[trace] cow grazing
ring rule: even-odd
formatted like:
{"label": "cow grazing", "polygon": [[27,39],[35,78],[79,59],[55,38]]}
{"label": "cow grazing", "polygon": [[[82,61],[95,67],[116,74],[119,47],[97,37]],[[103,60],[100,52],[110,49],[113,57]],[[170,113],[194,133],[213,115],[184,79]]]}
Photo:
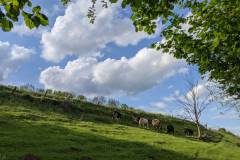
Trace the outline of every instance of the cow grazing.
{"label": "cow grazing", "polygon": [[116,111],[115,110],[112,114],[112,119],[120,120],[122,115],[121,114],[120,112]]}
{"label": "cow grazing", "polygon": [[184,134],[187,136],[193,136],[193,130],[188,128],[184,128]]}
{"label": "cow grazing", "polygon": [[132,116],[133,120],[136,124],[139,124],[140,117],[138,117]]}
{"label": "cow grazing", "polygon": [[152,119],[154,120],[151,120],[151,125],[152,123],[153,128],[158,130],[162,127],[161,126],[160,120],[156,119]]}
{"label": "cow grazing", "polygon": [[147,127],[148,129],[149,123],[148,119],[141,117],[139,120],[139,127]]}
{"label": "cow grazing", "polygon": [[170,134],[174,135],[174,129],[173,125],[169,124],[168,126],[167,124],[167,134]]}
{"label": "cow grazing", "polygon": [[141,127],[148,127],[149,125],[149,120],[145,118],[137,116],[138,117],[132,116],[134,122],[138,124],[140,128]]}

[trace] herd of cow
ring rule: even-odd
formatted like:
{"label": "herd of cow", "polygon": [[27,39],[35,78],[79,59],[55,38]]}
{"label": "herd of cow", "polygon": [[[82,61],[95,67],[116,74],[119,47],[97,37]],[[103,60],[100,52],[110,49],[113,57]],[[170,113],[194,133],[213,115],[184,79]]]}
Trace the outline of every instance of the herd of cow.
{"label": "herd of cow", "polygon": [[[150,125],[155,129],[159,131],[159,130],[163,130],[162,129],[161,121],[158,119],[152,119],[152,120],[144,118],[145,117],[136,116],[138,117],[132,116],[133,121],[139,125],[139,127],[149,128]],[[122,118],[122,114],[118,111],[114,111],[112,114],[112,119],[119,120]],[[174,135],[174,126],[170,124],[168,124],[166,128],[167,134],[171,134]],[[187,136],[193,136],[193,130],[189,128],[184,128],[184,134]]]}

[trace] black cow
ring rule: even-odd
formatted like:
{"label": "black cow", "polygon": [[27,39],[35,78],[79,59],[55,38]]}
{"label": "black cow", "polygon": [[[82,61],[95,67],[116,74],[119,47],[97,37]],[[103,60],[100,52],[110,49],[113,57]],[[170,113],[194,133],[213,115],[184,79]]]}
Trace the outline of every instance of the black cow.
{"label": "black cow", "polygon": [[174,135],[174,129],[173,125],[169,124],[168,126],[167,124],[167,134],[170,134]]}
{"label": "black cow", "polygon": [[137,116],[138,117],[132,116],[133,121],[137,124],[139,124],[139,121],[141,117]]}
{"label": "black cow", "polygon": [[115,110],[112,114],[112,119],[120,120],[122,115],[121,114],[120,112],[116,111]]}
{"label": "black cow", "polygon": [[184,134],[187,136],[193,136],[193,130],[188,128],[184,128]]}

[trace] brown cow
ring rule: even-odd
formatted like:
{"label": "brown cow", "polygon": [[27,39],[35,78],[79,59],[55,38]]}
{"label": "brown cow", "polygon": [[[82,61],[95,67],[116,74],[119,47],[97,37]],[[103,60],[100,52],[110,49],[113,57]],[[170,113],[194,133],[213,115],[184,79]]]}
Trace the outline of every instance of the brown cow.
{"label": "brown cow", "polygon": [[151,123],[154,129],[155,129],[159,130],[161,127],[161,125],[160,120],[156,119],[153,119]]}

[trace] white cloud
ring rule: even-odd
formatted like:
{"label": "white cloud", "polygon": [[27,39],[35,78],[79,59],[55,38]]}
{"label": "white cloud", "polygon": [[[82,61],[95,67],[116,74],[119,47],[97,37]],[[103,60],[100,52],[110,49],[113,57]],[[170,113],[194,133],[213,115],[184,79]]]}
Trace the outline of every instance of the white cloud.
{"label": "white cloud", "polygon": [[153,102],[148,105],[143,106],[145,105],[139,106],[136,108],[141,109],[148,112],[155,113],[160,113],[165,115],[169,115],[173,116],[173,115],[177,117],[179,117],[183,118],[179,115],[183,115],[183,111],[182,108],[177,108],[172,104],[168,101],[166,101],[163,99],[160,101]]}
{"label": "white cloud", "polygon": [[177,99],[183,96],[180,94],[182,94],[181,91],[176,89],[177,90],[175,90],[169,95],[161,98],[161,102],[167,103],[172,105],[176,105]]}
{"label": "white cloud", "polygon": [[0,80],[3,80],[7,78],[10,73],[17,70],[21,65],[23,63],[29,58],[33,52],[33,50],[31,49],[26,48],[22,46],[14,45],[12,45],[8,42],[4,42],[0,41]]}
{"label": "white cloud", "polygon": [[116,94],[136,94],[142,92],[151,88],[157,85],[167,78],[168,78],[178,73],[179,70],[186,66],[185,62],[181,60],[177,60],[170,55],[161,53],[161,51],[157,51],[153,49],[144,48],[139,51],[134,57],[128,59],[124,57],[118,60],[116,59],[110,59],[110,58],[100,62],[95,58],[91,57],[86,58],[80,58],[76,60],[69,62],[63,69],[58,66],[50,67],[41,72],[40,78],[40,82],[47,88],[58,89],[60,90],[73,91],[77,93],[83,93],[89,95],[99,94],[103,95]]}
{"label": "white cloud", "polygon": [[45,14],[49,16],[47,17],[50,17],[55,18],[55,17],[60,15],[60,14],[64,13],[65,9],[65,7],[60,3],[56,4],[55,4],[48,10],[44,10]]}
{"label": "white cloud", "polygon": [[184,75],[189,73],[189,70],[186,66],[185,68],[181,68],[179,71],[179,73],[183,74]]}
{"label": "white cloud", "polygon": [[240,136],[240,126],[226,126],[226,129],[239,136]]}
{"label": "white cloud", "polygon": [[172,103],[177,100],[176,99],[173,95],[172,95],[164,97],[161,99],[166,102],[170,102]]}
{"label": "white cloud", "polygon": [[[162,97],[160,101],[151,103],[150,108],[155,111],[162,112],[165,114],[175,115],[176,116],[180,118],[184,118],[184,115],[186,115],[183,109],[183,107],[179,107],[178,100],[186,101],[186,100],[183,95],[184,93],[188,98],[189,96],[189,101],[191,101],[190,95],[191,93],[190,91],[184,92],[177,89],[170,94],[170,95],[163,97]],[[207,92],[207,90],[205,87],[207,84],[207,82],[202,80],[198,80],[201,82],[194,88],[198,93],[199,97],[202,98],[202,96],[206,96]],[[184,69],[183,68],[178,70],[179,73],[183,73],[180,71]]]}
{"label": "white cloud", "polygon": [[240,121],[240,117],[239,113],[233,110],[231,110],[227,112],[221,112],[221,113],[217,115],[212,117],[212,119],[217,120],[215,119],[222,120],[234,120],[239,119]]}
{"label": "white cloud", "polygon": [[119,46],[135,45],[141,40],[149,36],[145,33],[141,32],[136,33],[133,25],[130,19],[120,15],[119,5],[112,5],[106,9],[102,8],[101,4],[96,5],[96,15],[97,17],[94,24],[90,24],[88,19],[86,15],[91,2],[84,0],[77,0],[76,2],[72,2],[67,8],[65,12],[64,16],[59,16],[50,32],[47,32],[42,35],[42,40],[43,50],[42,57],[49,61],[58,62],[68,55],[77,55],[82,57],[91,56],[96,56],[100,55],[99,51],[104,48],[105,48],[108,43],[112,42]]}
{"label": "white cloud", "polygon": [[176,99],[174,95],[176,94],[180,94],[178,90],[174,91],[174,93],[168,96],[161,98],[161,100],[156,102],[152,102],[148,108],[145,109],[148,110],[148,109],[152,111],[152,112],[156,112],[161,113],[167,115],[174,115],[180,117],[178,116],[183,115],[183,111],[182,108],[176,108]]}
{"label": "white cloud", "polygon": [[166,103],[162,102],[155,102],[150,105],[160,110],[165,109],[167,107]]}
{"label": "white cloud", "polygon": [[207,90],[208,89],[206,89],[204,84],[198,84],[198,85],[192,88],[192,90],[188,91],[187,95],[186,93],[186,98],[187,96],[190,101],[192,98],[192,93],[198,94],[196,95],[199,97],[200,97],[206,94]]}
{"label": "white cloud", "polygon": [[[138,109],[152,113],[159,113],[167,115],[169,115],[169,113],[165,111],[165,108],[161,108],[164,106],[160,106],[160,109],[158,106],[157,107],[155,103],[151,104],[148,106],[142,105],[135,107]],[[157,101],[156,103],[158,103]],[[160,103],[159,105],[161,105]],[[163,103],[162,105],[164,105]]]}
{"label": "white cloud", "polygon": [[21,36],[34,36],[38,37],[42,35],[43,33],[47,31],[47,27],[40,27],[36,29],[30,29],[27,27],[26,26],[23,22],[22,24],[16,25],[14,27],[12,31],[12,32],[17,34]]}
{"label": "white cloud", "polygon": [[208,128],[210,128],[216,131],[220,129],[221,128],[225,128],[226,130],[231,132],[235,134],[236,135],[240,136],[240,126],[236,125],[234,125],[230,124],[225,126],[221,126],[217,125],[219,126],[213,125],[208,124]]}

